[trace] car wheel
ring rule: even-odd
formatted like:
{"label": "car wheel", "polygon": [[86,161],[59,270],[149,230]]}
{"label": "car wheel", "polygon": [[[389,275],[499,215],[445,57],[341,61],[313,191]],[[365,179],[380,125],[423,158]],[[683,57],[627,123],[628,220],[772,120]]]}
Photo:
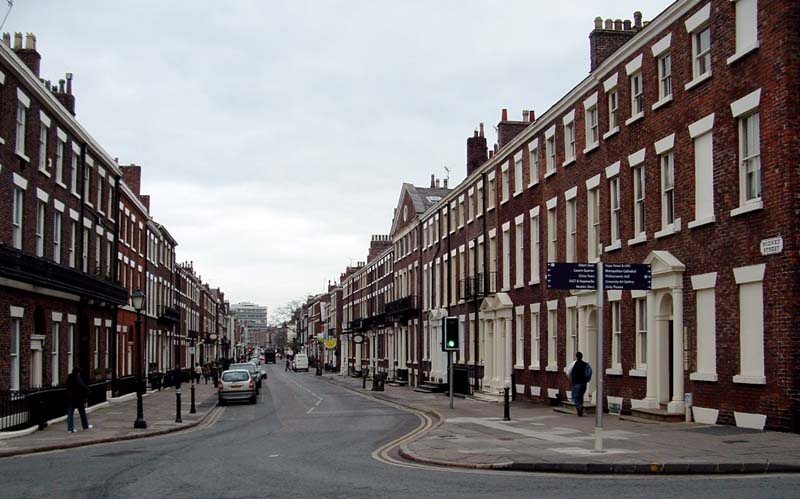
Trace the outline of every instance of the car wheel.
{"label": "car wheel", "polygon": [[256,404],[257,402],[257,397],[255,396],[253,396],[249,401],[250,404]]}

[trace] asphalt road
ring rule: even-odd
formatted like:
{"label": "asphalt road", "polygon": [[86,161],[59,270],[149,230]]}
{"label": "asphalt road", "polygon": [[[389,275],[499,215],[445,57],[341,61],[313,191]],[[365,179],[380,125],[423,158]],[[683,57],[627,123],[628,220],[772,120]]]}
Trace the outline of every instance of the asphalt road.
{"label": "asphalt road", "polygon": [[82,497],[93,498],[118,497],[154,498],[177,497],[411,497],[476,497],[487,498],[526,497],[733,497],[795,497],[800,489],[800,476],[764,475],[745,477],[598,477],[454,471],[390,464],[372,457],[374,450],[420,426],[419,417],[325,382],[308,373],[284,373],[282,365],[272,366],[257,405],[227,405],[213,425],[166,436],[0,460],[0,497]]}

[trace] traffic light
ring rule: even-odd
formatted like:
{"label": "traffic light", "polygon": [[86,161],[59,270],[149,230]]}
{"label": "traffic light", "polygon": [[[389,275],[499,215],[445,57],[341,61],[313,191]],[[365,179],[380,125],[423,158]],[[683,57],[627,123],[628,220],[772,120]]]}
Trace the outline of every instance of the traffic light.
{"label": "traffic light", "polygon": [[459,338],[458,317],[446,317],[442,319],[442,327],[443,331],[442,338],[442,351],[458,351],[460,347],[459,342]]}

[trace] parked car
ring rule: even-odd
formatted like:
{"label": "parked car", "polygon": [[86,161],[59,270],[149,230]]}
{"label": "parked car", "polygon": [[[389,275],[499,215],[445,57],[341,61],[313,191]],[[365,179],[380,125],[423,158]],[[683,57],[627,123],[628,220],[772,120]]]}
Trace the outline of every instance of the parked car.
{"label": "parked car", "polygon": [[292,367],[294,371],[309,371],[308,355],[299,353],[294,356],[293,364],[292,362]]}
{"label": "parked car", "polygon": [[223,372],[220,381],[218,389],[218,401],[219,405],[224,405],[230,401],[241,401],[245,400],[254,405],[257,401],[257,390],[256,383],[247,369],[232,369]]}
{"label": "parked car", "polygon": [[239,370],[245,370],[249,372],[252,378],[255,382],[257,391],[261,389],[261,377],[260,373],[258,369],[254,364],[250,362],[242,363],[231,364],[229,367],[230,370],[238,369]]}
{"label": "parked car", "polygon": [[265,363],[271,363],[275,364],[276,362],[276,353],[275,349],[271,348],[267,348],[265,351],[264,356]]}

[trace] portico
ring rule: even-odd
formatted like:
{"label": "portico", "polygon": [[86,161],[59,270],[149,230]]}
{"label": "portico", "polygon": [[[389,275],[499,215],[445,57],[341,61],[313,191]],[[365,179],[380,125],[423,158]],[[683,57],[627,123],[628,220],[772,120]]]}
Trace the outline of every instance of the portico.
{"label": "portico", "polygon": [[507,387],[511,387],[512,347],[513,331],[512,327],[513,309],[514,304],[506,293],[497,293],[484,299],[480,307],[480,334],[482,338],[481,344],[485,346],[485,351],[482,356],[484,364],[482,391],[488,395],[497,396]]}

